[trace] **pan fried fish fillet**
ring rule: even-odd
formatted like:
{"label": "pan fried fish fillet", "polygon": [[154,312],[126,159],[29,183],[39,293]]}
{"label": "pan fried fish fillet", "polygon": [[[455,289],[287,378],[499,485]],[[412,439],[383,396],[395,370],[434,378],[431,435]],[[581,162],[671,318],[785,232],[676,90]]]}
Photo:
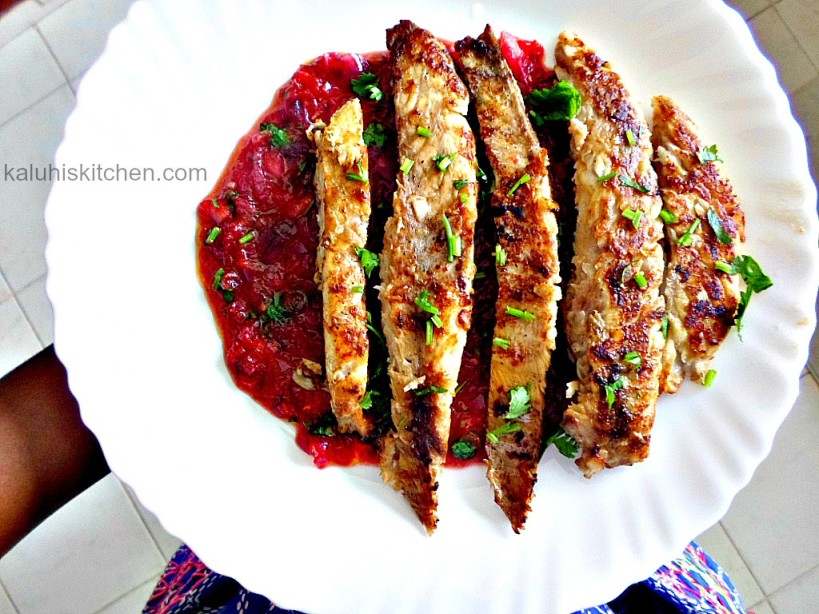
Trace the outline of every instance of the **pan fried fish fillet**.
{"label": "pan fried fish fillet", "polygon": [[[500,257],[496,259],[499,286],[489,391],[487,432],[488,477],[494,489],[495,499],[504,511],[517,533],[523,527],[530,508],[542,446],[546,377],[555,343],[555,325],[560,288],[559,264],[557,252],[557,226],[549,182],[547,153],[540,146],[527,117],[521,93],[491,29],[488,25],[478,39],[468,38],[456,43],[460,67],[474,98],[481,132],[496,181],[492,200]],[[528,397],[529,409],[521,399],[511,405],[511,395]],[[522,310],[526,314],[510,315],[508,307]],[[508,418],[512,416],[526,409],[520,417]]]}
{"label": "pan fried fish fillet", "polygon": [[737,255],[737,249],[744,239],[744,215],[730,183],[722,174],[718,161],[701,161],[699,157],[708,154],[692,120],[668,97],[658,96],[653,99],[655,164],[664,207],[671,215],[665,226],[668,256],[665,278],[665,294],[668,316],[668,335],[663,367],[663,389],[675,393],[685,376],[700,382],[704,380],[711,360],[732,328],[740,299],[739,277],[714,268],[716,263],[730,264]]}
{"label": "pan fried fish fillet", "polygon": [[[385,440],[381,469],[384,479],[404,495],[429,533],[436,528],[438,477],[447,454],[451,405],[468,328],[471,324],[472,284],[475,271],[473,238],[476,218],[476,169],[474,137],[465,117],[469,101],[467,89],[457,75],[446,47],[425,30],[406,20],[387,31],[387,43],[391,58],[399,152],[402,166],[394,199],[394,214],[386,223],[381,265],[382,322],[389,352],[389,372],[393,396],[392,418],[396,428]],[[459,255],[450,257],[447,236],[460,243]],[[458,191],[455,181],[464,181],[468,184]]]}
{"label": "pan fried fish fillet", "polygon": [[662,225],[658,218],[661,208],[656,176],[651,166],[652,151],[649,131],[640,110],[633,104],[618,74],[577,36],[564,32],[559,36],[556,51],[557,74],[580,91],[583,106],[570,124],[571,150],[575,165],[576,202],[578,213],[573,276],[566,296],[567,334],[578,371],[578,392],[564,415],[563,426],[582,446],[577,463],[588,478],[603,468],[634,464],[647,458],[659,386],[663,340],[661,328],[665,307],[659,291],[663,276]]}
{"label": "pan fried fish fillet", "polygon": [[367,331],[367,313],[363,293],[353,289],[365,286],[365,273],[356,250],[366,244],[368,223],[371,211],[369,186],[366,180],[368,168],[367,149],[362,138],[363,122],[359,99],[351,99],[335,113],[326,127],[316,127],[310,132],[316,146],[317,162],[315,177],[320,233],[317,260],[317,280],[322,292],[327,384],[330,392],[332,408],[341,432],[357,432],[365,436],[370,433],[373,424],[365,416],[360,404],[365,394],[368,375],[367,365],[369,346]]}

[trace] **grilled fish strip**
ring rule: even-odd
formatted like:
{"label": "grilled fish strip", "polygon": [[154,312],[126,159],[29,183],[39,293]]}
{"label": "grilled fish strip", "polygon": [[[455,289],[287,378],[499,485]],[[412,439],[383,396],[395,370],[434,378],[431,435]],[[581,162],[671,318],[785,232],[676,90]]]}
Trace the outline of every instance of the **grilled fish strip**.
{"label": "grilled fish strip", "polygon": [[[498,296],[494,336],[497,341],[492,351],[487,430],[494,433],[509,423],[520,430],[487,439],[488,476],[496,498],[517,533],[522,528],[529,512],[543,443],[543,417],[547,374],[556,337],[555,325],[560,288],[559,264],[557,252],[557,226],[549,182],[547,153],[540,146],[526,114],[522,95],[491,28],[487,27],[477,40],[470,37],[456,43],[459,67],[473,95],[481,133],[496,182],[492,202],[499,245],[505,255],[505,263],[497,266]],[[511,391],[519,387],[527,387],[531,405],[529,411],[516,420],[507,420]],[[534,317],[516,317],[507,313],[507,307],[523,309]]]}
{"label": "grilled fish strip", "polygon": [[576,462],[588,478],[603,468],[634,464],[647,458],[659,387],[663,338],[661,327],[665,308],[660,286],[663,279],[664,261],[660,242],[663,231],[658,217],[661,207],[656,175],[651,165],[652,150],[649,131],[641,112],[631,101],[619,75],[577,36],[564,32],[559,36],[556,51],[557,74],[578,89],[583,99],[580,111],[570,123],[571,150],[575,163],[576,200],[578,215],[572,278],[566,297],[567,334],[578,371],[578,390],[564,417],[563,428],[581,444],[581,455]]}
{"label": "grilled fish strip", "polygon": [[367,331],[367,314],[363,291],[355,291],[365,286],[365,273],[356,250],[366,245],[368,224],[371,212],[369,186],[367,181],[368,157],[362,134],[363,126],[362,111],[358,99],[352,99],[335,113],[326,127],[316,126],[309,132],[316,146],[317,162],[315,177],[320,235],[318,250],[316,279],[322,291],[326,373],[333,411],[341,432],[357,432],[364,436],[371,432],[372,423],[363,413],[361,402],[366,392],[368,373],[367,366],[369,346]]}
{"label": "grilled fish strip", "polygon": [[[672,214],[665,226],[668,260],[666,268],[664,292],[668,311],[668,334],[663,367],[663,390],[675,393],[685,376],[703,383],[711,361],[732,327],[740,298],[739,277],[714,268],[718,261],[729,265],[737,255],[737,249],[744,240],[744,215],[730,183],[723,175],[718,160],[701,162],[697,154],[705,149],[693,122],[670,98],[658,96],[653,99],[655,164],[664,208]],[[709,218],[709,214],[724,233],[721,240]]]}
{"label": "grilled fish strip", "polygon": [[[466,119],[469,97],[444,45],[425,30],[406,20],[387,31],[394,91],[399,153],[404,171],[400,172],[393,204],[394,212],[386,225],[381,267],[382,322],[389,352],[389,372],[393,396],[392,417],[396,430],[385,439],[381,468],[384,480],[403,493],[429,533],[436,529],[438,477],[447,454],[451,405],[471,317],[477,187],[474,137]],[[447,235],[460,237],[460,256],[450,257]],[[455,188],[456,180],[468,182],[461,190]],[[446,231],[445,216],[452,232]]]}

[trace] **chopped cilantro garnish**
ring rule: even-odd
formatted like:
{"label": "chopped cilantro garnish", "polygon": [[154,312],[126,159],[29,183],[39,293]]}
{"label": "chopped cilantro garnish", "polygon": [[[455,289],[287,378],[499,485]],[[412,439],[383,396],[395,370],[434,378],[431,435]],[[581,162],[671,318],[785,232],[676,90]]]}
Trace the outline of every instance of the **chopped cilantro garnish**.
{"label": "chopped cilantro garnish", "polygon": [[272,123],[260,123],[260,131],[269,133],[271,138],[271,146],[278,148],[282,148],[290,142],[286,132]]}
{"label": "chopped cilantro garnish", "polygon": [[662,320],[661,323],[661,328],[662,334],[664,339],[667,339],[668,335],[669,319],[666,315]]}
{"label": "chopped cilantro garnish", "polygon": [[468,460],[473,458],[477,451],[477,446],[469,441],[461,439],[452,444],[451,448],[453,455],[457,458],[463,460]]}
{"label": "chopped cilantro garnish", "polygon": [[495,444],[499,443],[499,437],[506,434],[510,434],[521,430],[522,426],[520,422],[516,421],[512,421],[510,422],[505,422],[495,429],[486,433],[486,436],[489,441]]}
{"label": "chopped cilantro garnish", "polygon": [[732,275],[737,273],[736,269],[732,265],[722,261],[716,261],[714,266],[716,270],[720,271],[727,274]]}
{"label": "chopped cilantro garnish", "polygon": [[698,159],[700,163],[704,164],[708,162],[715,161],[724,162],[719,156],[718,148],[716,144],[713,145],[701,148],[696,154]]}
{"label": "chopped cilantro garnish", "polygon": [[713,369],[709,369],[706,373],[703,380],[703,385],[707,388],[711,387],[717,375],[717,371]]}
{"label": "chopped cilantro garnish", "polygon": [[351,180],[360,182],[364,183],[368,183],[368,177],[364,170],[362,166],[361,161],[357,161],[357,165],[359,173],[347,172],[347,178]]}
{"label": "chopped cilantro garnish", "polygon": [[717,213],[713,209],[709,209],[707,213],[707,219],[719,242],[725,245],[730,245],[733,243],[733,239],[729,233],[725,230],[721,219]]}
{"label": "chopped cilantro garnish", "polygon": [[762,270],[759,264],[750,256],[737,256],[734,260],[732,264],[737,273],[741,275],[747,287],[741,294],[735,320],[737,328],[737,332],[741,334],[743,319],[752,295],[755,293],[760,293],[773,285],[771,278],[766,275]]}
{"label": "chopped cilantro garnish", "polygon": [[359,79],[351,79],[351,85],[353,90],[356,95],[370,99],[377,102],[383,99],[383,91],[380,89],[378,77],[372,73],[367,72],[360,75]]}
{"label": "chopped cilantro garnish", "polygon": [[610,410],[613,406],[616,396],[616,392],[624,388],[624,380],[619,377],[609,384],[604,384],[603,388],[605,392],[607,404]]}
{"label": "chopped cilantro garnish", "polygon": [[366,276],[369,277],[375,268],[379,266],[379,256],[363,247],[356,248],[355,250],[360,260]]}
{"label": "chopped cilantro garnish", "polygon": [[562,455],[572,459],[576,457],[580,449],[579,443],[565,431],[562,427],[558,427],[557,431],[546,440],[545,446],[554,445]]}
{"label": "chopped cilantro garnish", "polygon": [[511,196],[523,185],[527,183],[531,180],[531,177],[527,172],[520,177],[508,192],[506,196]]}
{"label": "chopped cilantro garnish", "polygon": [[621,184],[625,186],[630,187],[642,193],[649,193],[650,189],[640,184],[629,177],[625,175],[620,175],[619,177]]}
{"label": "chopped cilantro garnish", "polygon": [[639,369],[642,365],[642,360],[640,355],[638,351],[633,351],[626,354],[623,359],[625,362],[634,367]]}
{"label": "chopped cilantro garnish", "polygon": [[363,132],[363,140],[366,146],[375,145],[381,147],[385,144],[387,136],[385,128],[383,125],[377,122],[372,122]]}
{"label": "chopped cilantro garnish", "polygon": [[351,292],[355,294],[363,294],[364,292],[364,286],[356,285],[351,288]]}
{"label": "chopped cilantro garnish", "polygon": [[531,408],[531,399],[529,391],[526,386],[518,386],[510,390],[510,402],[509,409],[505,415],[508,420],[517,419],[529,412]]}
{"label": "chopped cilantro garnish", "polygon": [[416,396],[424,396],[428,394],[434,393],[441,394],[445,394],[449,392],[447,388],[438,386],[430,386],[425,388],[416,390],[415,393]]}
{"label": "chopped cilantro garnish", "polygon": [[375,397],[379,397],[381,393],[376,390],[367,390],[364,396],[359,404],[362,409],[367,410],[372,408],[374,403]]}
{"label": "chopped cilantro garnish", "polygon": [[266,310],[266,317],[270,320],[277,323],[283,323],[287,321],[292,313],[282,304],[281,292],[277,292],[274,294],[273,301],[268,306]]}
{"label": "chopped cilantro garnish", "polygon": [[386,341],[382,332],[375,328],[372,324],[372,314],[367,310],[367,322],[366,326],[368,330],[374,334],[377,339],[382,345],[386,346]]}
{"label": "chopped cilantro garnish", "polygon": [[453,185],[455,189],[460,191],[470,183],[467,180],[459,179],[453,181]]}
{"label": "chopped cilantro garnish", "polygon": [[582,100],[579,91],[566,81],[559,81],[554,87],[541,89],[532,91],[526,98],[526,102],[531,106],[530,114],[536,126],[541,126],[548,121],[567,121],[573,118],[581,108]]}
{"label": "chopped cilantro garnish", "polygon": [[636,138],[632,130],[631,129],[627,129],[625,133],[626,138],[629,145],[630,146],[632,147],[636,145]]}
{"label": "chopped cilantro garnish", "polygon": [[220,268],[215,272],[212,286],[213,290],[219,291],[223,296],[224,300],[229,303],[233,302],[234,298],[234,294],[233,290],[223,287],[222,280],[225,273],[224,268]]}

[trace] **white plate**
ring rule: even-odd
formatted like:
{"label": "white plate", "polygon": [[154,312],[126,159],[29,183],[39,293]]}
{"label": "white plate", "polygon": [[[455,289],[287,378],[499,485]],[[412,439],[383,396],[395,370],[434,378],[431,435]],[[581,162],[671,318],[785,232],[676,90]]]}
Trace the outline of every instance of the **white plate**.
{"label": "white plate", "polygon": [[[208,170],[206,182],[61,182],[55,186],[47,207],[49,290],[56,314],[56,343],[87,422],[100,439],[111,466],[159,516],[168,530],[184,539],[211,566],[283,605],[311,612],[561,612],[606,601],[678,553],[688,540],[718,520],[768,451],[775,433],[794,401],[812,327],[817,283],[815,191],[808,174],[804,141],[769,63],[761,56],[741,18],[721,4],[704,0],[611,3],[606,0],[467,3],[421,0],[410,2],[233,2],[136,2],[125,23],[113,30],[106,51],[84,80],[56,164],[137,167],[201,167]],[[224,366],[219,338],[196,277],[194,250],[195,207],[216,180],[233,147],[300,62],[328,50],[368,51],[384,47],[384,29],[407,17],[449,39],[479,33],[485,22],[551,47],[560,29],[574,29],[613,62],[644,106],[656,92],[672,96],[697,119],[708,141],[718,143],[747,211],[748,248],[774,280],[774,287],[751,301],[743,344],[733,334],[715,364],[720,376],[711,390],[688,383],[678,395],[661,399],[650,459],[638,467],[608,471],[587,482],[570,462],[550,449],[543,458],[534,509],[523,535],[514,535],[493,500],[481,468],[447,471],[441,485],[440,526],[433,538],[426,535],[399,494],[381,484],[375,467],[318,470],[295,445],[290,430],[234,388]]]}

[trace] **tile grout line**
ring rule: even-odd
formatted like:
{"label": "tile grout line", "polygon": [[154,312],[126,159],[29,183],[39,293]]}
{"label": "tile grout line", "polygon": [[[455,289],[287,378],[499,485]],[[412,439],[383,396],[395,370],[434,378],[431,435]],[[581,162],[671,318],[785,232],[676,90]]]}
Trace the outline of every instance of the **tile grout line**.
{"label": "tile grout line", "polygon": [[[47,278],[47,271],[46,273],[38,277],[31,281],[18,291],[13,293],[23,314],[30,326],[35,336],[44,350],[48,345],[41,336],[24,306],[17,295],[30,287],[41,279]],[[50,301],[49,300],[46,294],[46,301]]]}
{"label": "tile grout line", "polygon": [[46,37],[45,37],[40,29],[38,20],[32,27],[36,32],[46,47],[53,60],[54,60],[60,71],[65,81],[73,91],[67,74],[59,59],[53,50]]}
{"label": "tile grout line", "polygon": [[761,591],[765,599],[767,600],[768,596],[757,577],[741,552],[727,528],[723,523],[721,519],[719,523],[728,538],[729,541],[736,552],[739,555],[740,559],[748,572]]}
{"label": "tile grout line", "polygon": [[20,611],[9,592],[6,588],[1,579],[0,580],[0,590],[6,598],[8,602],[9,602],[16,613],[19,614]]}
{"label": "tile grout line", "polygon": [[153,544],[161,559],[166,563],[164,554],[155,536],[148,526],[144,517],[140,510],[140,505],[138,505],[131,493],[125,486],[119,478],[115,476],[117,480],[120,489],[123,491],[138,517],[143,527],[147,532]]}
{"label": "tile grout line", "polygon": [[39,104],[55,93],[63,87],[68,86],[70,91],[71,89],[70,83],[67,81],[57,86],[43,95],[41,97],[34,101],[27,107],[19,111],[0,124],[0,129],[1,129],[28,111],[35,106]]}
{"label": "tile grout line", "polygon": [[[765,599],[770,602],[770,598],[777,593],[781,591],[787,587],[798,581],[819,569],[819,563],[813,567],[798,575],[791,579],[783,585],[778,588],[769,595],[766,594]],[[774,606],[771,604],[772,610]]]}

